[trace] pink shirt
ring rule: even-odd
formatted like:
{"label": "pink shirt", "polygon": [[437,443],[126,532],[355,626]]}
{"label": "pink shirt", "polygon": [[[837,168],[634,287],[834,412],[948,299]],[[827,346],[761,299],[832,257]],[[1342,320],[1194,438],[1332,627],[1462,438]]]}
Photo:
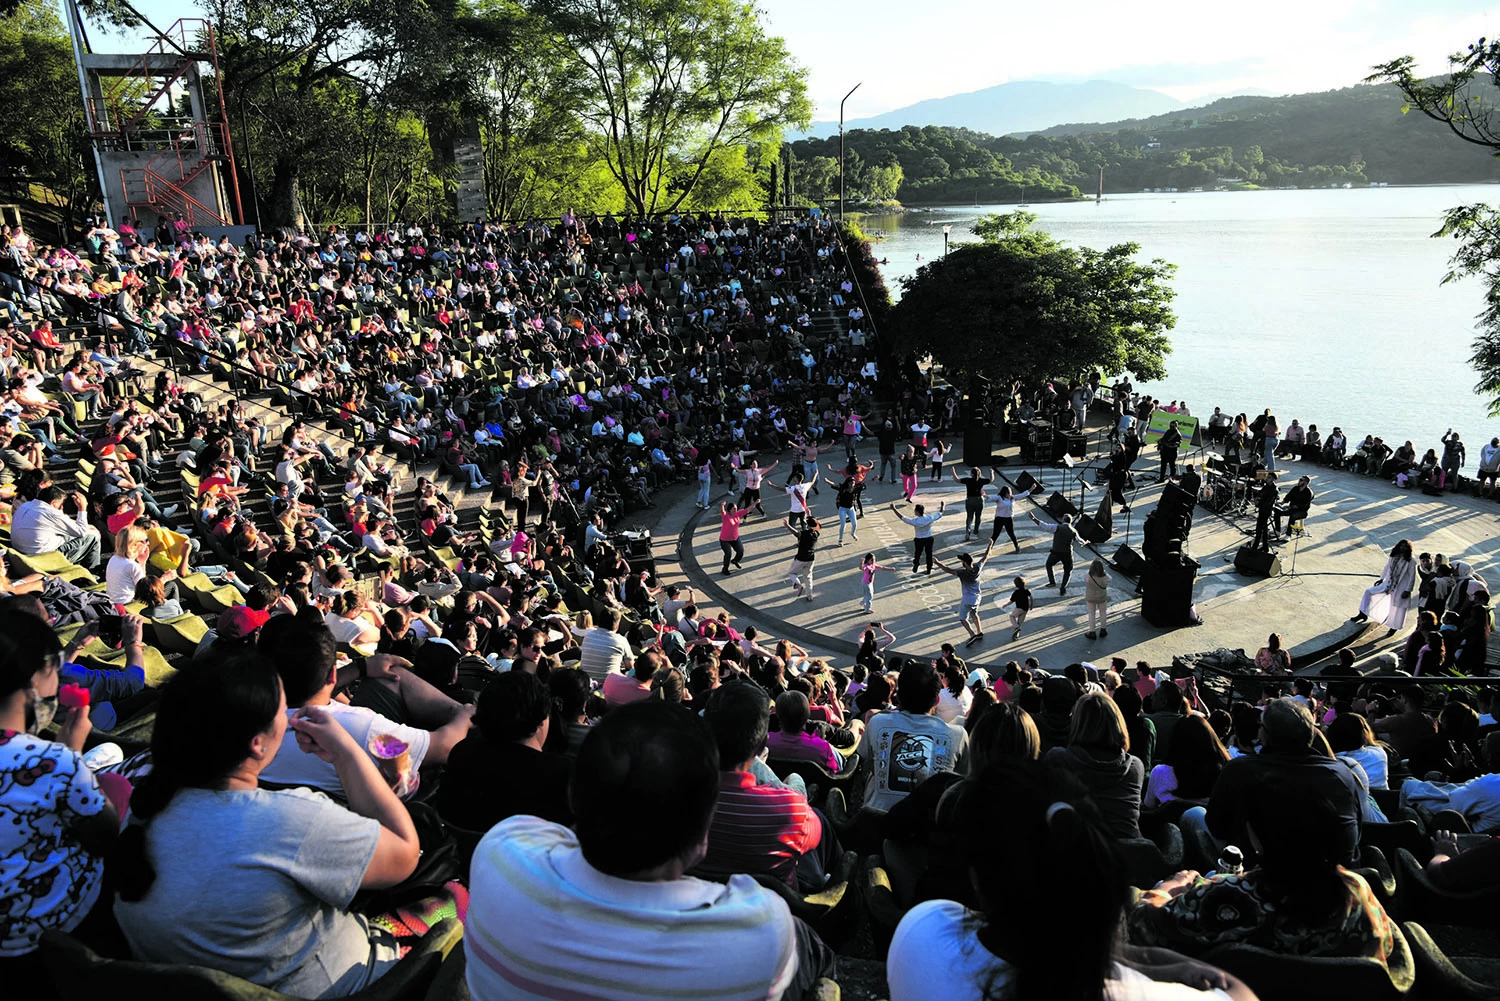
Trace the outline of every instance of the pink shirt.
{"label": "pink shirt", "polygon": [[648,698],[650,694],[650,684],[618,672],[607,674],[602,687],[602,694],[608,706],[613,707],[625,705]]}
{"label": "pink shirt", "polygon": [[737,510],[733,512],[726,512],[721,514],[721,524],[720,541],[737,541],[740,536],[740,524],[744,517],[746,512],[742,510]]}
{"label": "pink shirt", "polygon": [[838,772],[842,765],[835,751],[827,741],[809,734],[789,734],[778,730],[767,734],[766,744],[771,758],[775,759],[816,762],[832,772]]}

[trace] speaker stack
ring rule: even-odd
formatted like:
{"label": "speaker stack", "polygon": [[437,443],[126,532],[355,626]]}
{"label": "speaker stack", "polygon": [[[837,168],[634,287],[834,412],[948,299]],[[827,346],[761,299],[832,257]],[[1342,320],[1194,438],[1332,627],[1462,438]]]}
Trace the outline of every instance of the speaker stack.
{"label": "speaker stack", "polygon": [[1153,625],[1163,628],[1193,625],[1192,595],[1198,565],[1190,560],[1183,560],[1175,565],[1164,563],[1147,563],[1140,581],[1142,593],[1141,615]]}
{"label": "speaker stack", "polygon": [[993,429],[990,424],[977,421],[969,424],[965,432],[963,443],[962,465],[986,468],[990,465],[993,452]]}

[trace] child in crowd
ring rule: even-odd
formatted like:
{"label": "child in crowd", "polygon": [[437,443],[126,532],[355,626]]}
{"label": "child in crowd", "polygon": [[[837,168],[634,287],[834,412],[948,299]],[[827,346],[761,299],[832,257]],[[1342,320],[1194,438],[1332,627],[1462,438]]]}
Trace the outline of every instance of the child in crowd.
{"label": "child in crowd", "polygon": [[1015,588],[1010,597],[1001,607],[1014,606],[1009,617],[1013,627],[1012,640],[1018,640],[1021,634],[1021,628],[1029,612],[1035,604],[1032,592],[1027,586],[1023,578],[1018,576],[1014,580]]}
{"label": "child in crowd", "polygon": [[888,571],[894,568],[878,564],[873,553],[866,553],[859,568],[862,582],[863,594],[862,610],[867,614],[873,611],[874,586],[877,571]]}

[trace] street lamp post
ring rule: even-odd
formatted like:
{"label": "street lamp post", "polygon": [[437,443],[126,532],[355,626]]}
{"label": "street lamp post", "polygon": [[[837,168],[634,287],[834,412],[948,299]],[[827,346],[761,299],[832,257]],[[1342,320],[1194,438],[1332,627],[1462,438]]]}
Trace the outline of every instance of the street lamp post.
{"label": "street lamp post", "polygon": [[844,96],[840,103],[840,117],[839,121],[840,139],[839,178],[839,222],[843,222],[844,214],[845,188],[844,179],[845,140],[844,135],[844,106],[849,97],[863,84],[859,82]]}
{"label": "street lamp post", "polygon": [[947,257],[949,242],[949,236],[951,229],[951,224],[945,224],[942,228],[944,239],[944,257]]}

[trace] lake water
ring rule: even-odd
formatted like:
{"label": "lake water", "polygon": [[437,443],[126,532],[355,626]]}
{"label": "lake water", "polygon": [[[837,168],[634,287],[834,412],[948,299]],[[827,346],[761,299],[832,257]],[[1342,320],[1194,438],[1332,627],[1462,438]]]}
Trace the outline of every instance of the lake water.
{"label": "lake water", "polygon": [[[1500,185],[1401,188],[1108,195],[1103,202],[1032,204],[1039,225],[1068,244],[1101,248],[1128,240],[1140,244],[1143,258],[1159,257],[1177,265],[1173,308],[1177,316],[1166,381],[1138,387],[1164,399],[1185,399],[1200,418],[1217,407],[1253,415],[1270,406],[1285,427],[1293,417],[1327,432],[1336,424],[1357,442],[1366,433],[1380,434],[1394,446],[1409,438],[1423,452],[1451,426],[1469,443],[1468,472],[1475,470],[1479,445],[1500,434],[1500,420],[1488,419],[1468,358],[1484,294],[1478,281],[1439,285],[1454,241],[1431,239],[1443,211],[1457,204],[1500,201]],[[893,295],[900,297],[900,279],[943,252],[942,224],[953,224],[950,240],[972,239],[970,225],[978,215],[1014,209],[1004,204],[862,218],[864,230],[889,234],[873,246]]]}

